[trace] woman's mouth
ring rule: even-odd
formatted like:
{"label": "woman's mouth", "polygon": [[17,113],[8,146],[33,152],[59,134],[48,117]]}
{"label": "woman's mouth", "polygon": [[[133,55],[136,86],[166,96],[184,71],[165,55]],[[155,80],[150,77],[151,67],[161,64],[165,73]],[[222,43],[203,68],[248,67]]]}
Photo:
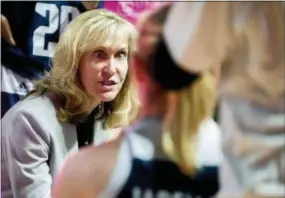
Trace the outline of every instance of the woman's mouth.
{"label": "woman's mouth", "polygon": [[101,85],[106,86],[112,86],[116,84],[115,81],[111,80],[104,80],[100,82]]}
{"label": "woman's mouth", "polygon": [[103,80],[101,83],[101,85],[106,86],[111,86],[117,84],[112,80]]}
{"label": "woman's mouth", "polygon": [[102,91],[106,92],[104,91],[110,91],[114,88],[117,83],[115,81],[111,80],[102,80],[104,81],[100,81],[99,84],[101,85]]}

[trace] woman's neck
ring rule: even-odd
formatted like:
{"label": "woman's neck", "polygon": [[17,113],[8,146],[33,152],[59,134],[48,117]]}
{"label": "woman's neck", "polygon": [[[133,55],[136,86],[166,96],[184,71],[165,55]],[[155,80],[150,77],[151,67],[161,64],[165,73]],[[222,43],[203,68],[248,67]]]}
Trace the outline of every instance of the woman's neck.
{"label": "woman's neck", "polygon": [[88,115],[94,111],[99,105],[102,105],[100,104],[104,102],[97,100],[99,101],[93,101],[95,102],[91,105],[90,106],[88,110]]}

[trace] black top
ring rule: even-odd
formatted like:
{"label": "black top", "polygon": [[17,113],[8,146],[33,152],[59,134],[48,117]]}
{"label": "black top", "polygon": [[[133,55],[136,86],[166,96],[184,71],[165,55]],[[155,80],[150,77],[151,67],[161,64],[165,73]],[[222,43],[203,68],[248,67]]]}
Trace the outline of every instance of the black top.
{"label": "black top", "polygon": [[132,169],[128,179],[120,193],[117,197],[120,198],[142,198],[151,197],[155,198],[166,197],[205,198],[209,198],[214,196],[217,192],[219,188],[218,175],[218,166],[205,166],[198,171],[197,175],[193,178],[191,178],[181,172],[178,166],[173,163],[168,161],[152,160],[147,161],[139,159],[133,159],[132,164]]}
{"label": "black top", "polygon": [[92,144],[94,135],[94,124],[95,118],[94,118],[97,111],[97,109],[95,109],[82,121],[76,124],[77,134],[78,142],[78,146],[79,148],[85,146]]}
{"label": "black top", "polygon": [[111,102],[103,102],[97,106],[87,117],[81,120],[77,123],[76,124],[77,133],[78,143],[79,148],[83,146],[89,145],[93,143],[94,131],[94,122],[97,121],[102,121],[104,122],[111,113],[113,109],[112,106]]}

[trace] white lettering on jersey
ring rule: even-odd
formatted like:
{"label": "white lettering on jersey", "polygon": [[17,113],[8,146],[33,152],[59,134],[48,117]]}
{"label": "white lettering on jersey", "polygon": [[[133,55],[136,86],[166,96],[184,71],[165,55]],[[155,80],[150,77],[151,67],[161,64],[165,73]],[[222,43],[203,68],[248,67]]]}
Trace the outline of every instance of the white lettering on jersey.
{"label": "white lettering on jersey", "polygon": [[58,29],[60,30],[60,34],[62,34],[65,28],[70,21],[69,22],[69,17],[71,14],[71,20],[73,19],[80,14],[79,10],[77,8],[65,5],[62,5],[59,9],[55,4],[45,3],[39,3],[41,2],[37,3],[35,7],[35,11],[39,14],[44,17],[48,17],[49,25],[47,26],[42,25],[35,29],[34,33],[33,34],[33,55],[40,56],[48,57],[52,57],[56,44],[55,42],[48,42],[45,48],[45,35],[47,34],[51,34],[55,33]]}
{"label": "white lettering on jersey", "polygon": [[187,193],[180,192],[178,191],[171,193],[166,190],[159,190],[156,192],[154,192],[150,189],[143,190],[139,187],[134,187],[132,191],[132,198],[201,198],[201,196],[193,196]]}

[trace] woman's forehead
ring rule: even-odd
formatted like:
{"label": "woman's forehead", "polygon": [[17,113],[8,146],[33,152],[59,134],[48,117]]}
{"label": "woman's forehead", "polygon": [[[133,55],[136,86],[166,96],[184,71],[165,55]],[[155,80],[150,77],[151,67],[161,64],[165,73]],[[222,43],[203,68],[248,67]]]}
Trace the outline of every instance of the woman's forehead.
{"label": "woman's forehead", "polygon": [[113,33],[107,33],[104,37],[106,38],[99,40],[101,41],[96,44],[96,48],[101,48],[113,51],[124,50],[128,50],[129,46],[129,39],[130,35],[127,33],[123,31],[117,31]]}
{"label": "woman's forehead", "polygon": [[89,41],[85,41],[89,47],[86,49],[97,48],[103,48],[122,49],[128,49],[129,45],[129,43],[132,32],[126,28],[122,27],[118,26],[120,27],[113,27],[107,28],[103,31],[99,33],[95,30],[89,37]]}
{"label": "woman's forehead", "polygon": [[127,38],[127,36],[121,37],[113,36],[109,36],[111,37],[107,37],[106,40],[105,40],[100,43],[99,43],[98,47],[109,49],[119,50],[123,50],[123,49],[127,50],[129,46],[128,36]]}

